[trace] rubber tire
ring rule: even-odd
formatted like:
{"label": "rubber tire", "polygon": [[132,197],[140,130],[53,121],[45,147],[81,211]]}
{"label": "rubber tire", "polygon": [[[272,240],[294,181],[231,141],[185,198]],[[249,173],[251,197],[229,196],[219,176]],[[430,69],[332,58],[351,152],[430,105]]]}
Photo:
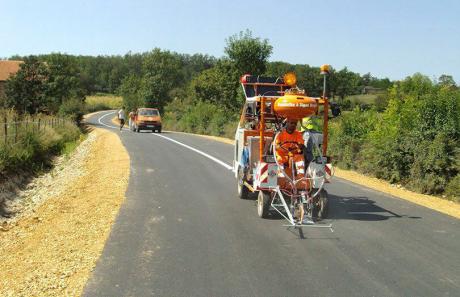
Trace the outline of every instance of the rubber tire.
{"label": "rubber tire", "polygon": [[241,167],[239,167],[238,170],[237,189],[238,193],[238,197],[241,199],[248,199],[249,197],[249,189],[244,185],[243,180],[243,176],[241,172]]}
{"label": "rubber tire", "polygon": [[267,218],[269,214],[270,204],[270,192],[263,191],[259,191],[257,204],[257,208],[258,216],[261,218]]}
{"label": "rubber tire", "polygon": [[162,128],[161,130],[161,128],[156,131],[159,133],[161,133]]}
{"label": "rubber tire", "polygon": [[315,205],[315,210],[316,208],[317,215],[316,215],[318,219],[326,219],[328,215],[329,206],[328,199],[328,194],[326,190],[324,189],[322,189],[319,195],[319,199],[318,204],[320,205]]}

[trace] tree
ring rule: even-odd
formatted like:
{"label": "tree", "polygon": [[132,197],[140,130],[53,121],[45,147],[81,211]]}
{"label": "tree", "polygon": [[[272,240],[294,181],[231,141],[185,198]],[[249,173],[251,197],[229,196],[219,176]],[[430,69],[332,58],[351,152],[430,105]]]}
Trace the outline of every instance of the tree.
{"label": "tree", "polygon": [[267,39],[262,40],[259,38],[252,37],[252,32],[248,30],[244,31],[229,37],[226,41],[227,44],[225,48],[225,52],[228,56],[235,64],[240,76],[241,75],[247,73],[258,75],[265,73],[267,66],[267,62],[272,52],[273,47],[269,44]]}
{"label": "tree", "polygon": [[359,93],[359,84],[361,77],[356,73],[349,71],[347,67],[345,67],[339,71],[331,71],[330,86],[330,90],[334,92],[334,94],[339,96],[342,102],[346,96],[354,94]]}
{"label": "tree", "polygon": [[239,87],[238,72],[233,63],[228,60],[223,60],[218,62],[216,66],[210,69],[204,71],[191,82],[192,95],[195,101],[207,101],[223,107],[231,111],[239,110],[242,104],[238,99],[238,89]]}
{"label": "tree", "polygon": [[438,80],[440,85],[444,87],[455,89],[457,86],[452,76],[444,74],[440,76]]}
{"label": "tree", "polygon": [[217,59],[211,56],[207,55],[199,54],[190,55],[184,54],[186,55],[180,55],[182,61],[183,67],[182,71],[184,80],[186,82],[190,81],[204,70],[209,69],[216,65]]}
{"label": "tree", "polygon": [[142,87],[142,78],[136,75],[132,74],[124,78],[117,92],[122,96],[123,100],[123,104],[126,108],[129,111],[137,109],[139,107],[144,107],[144,102],[141,96],[140,91]]}
{"label": "tree", "polygon": [[289,63],[280,61],[275,61],[277,62],[269,62],[267,65],[266,74],[269,76],[282,77],[285,73],[294,71],[294,65],[293,65]]}
{"label": "tree", "polygon": [[6,103],[7,107],[14,108],[20,113],[30,113],[32,114],[46,110],[46,91],[49,78],[49,70],[44,63],[40,62],[34,55],[29,57],[23,58],[24,63],[21,64],[20,69],[16,74],[16,75],[9,78],[6,83]]}
{"label": "tree", "polygon": [[50,111],[55,112],[59,111],[59,106],[64,102],[71,99],[75,99],[83,101],[85,94],[80,75],[80,68],[75,57],[68,55],[56,53],[46,56],[45,61],[49,71],[49,78],[47,82],[46,91],[47,104]]}
{"label": "tree", "polygon": [[183,77],[181,72],[182,66],[182,62],[178,55],[167,51],[163,51],[157,48],[152,51],[145,57],[143,65],[143,76],[141,94],[147,107],[156,107],[162,110],[166,104],[171,100],[168,93],[173,89],[183,83]]}

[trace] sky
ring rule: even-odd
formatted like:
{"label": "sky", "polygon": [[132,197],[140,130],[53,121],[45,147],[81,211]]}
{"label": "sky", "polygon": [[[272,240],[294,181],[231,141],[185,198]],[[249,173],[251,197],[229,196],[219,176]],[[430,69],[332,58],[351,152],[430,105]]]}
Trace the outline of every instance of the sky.
{"label": "sky", "polygon": [[379,78],[387,77],[393,80],[402,79],[417,72],[424,74],[434,79],[443,74],[450,74],[460,83],[460,0],[426,0],[383,0],[377,1],[317,0],[313,1],[275,0],[233,0],[220,1],[202,0],[189,1],[183,0],[150,1],[144,0],[73,0],[0,0],[0,57],[7,58],[16,54],[21,55],[42,54],[57,52],[79,55],[124,55],[130,51],[134,53],[149,51],[156,47],[176,52],[190,54],[199,53],[223,57],[227,38],[247,29],[252,30],[253,36],[268,40],[274,49],[269,61],[283,61],[295,64],[307,64],[314,66],[330,64],[338,70],[346,66],[349,70],[363,74],[368,72]]}

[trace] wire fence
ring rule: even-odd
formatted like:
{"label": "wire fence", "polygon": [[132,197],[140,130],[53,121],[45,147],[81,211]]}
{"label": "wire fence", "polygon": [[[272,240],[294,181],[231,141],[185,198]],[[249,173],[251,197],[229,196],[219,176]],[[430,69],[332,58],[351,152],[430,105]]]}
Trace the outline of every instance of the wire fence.
{"label": "wire fence", "polygon": [[6,114],[0,115],[0,143],[6,145],[13,145],[18,143],[23,135],[32,132],[38,133],[43,132],[50,128],[55,129],[53,128],[63,127],[68,124],[74,123],[69,119],[62,118],[49,116],[43,116],[45,115],[34,117],[29,116],[26,118],[20,118],[15,115],[11,118],[11,114],[4,113]]}

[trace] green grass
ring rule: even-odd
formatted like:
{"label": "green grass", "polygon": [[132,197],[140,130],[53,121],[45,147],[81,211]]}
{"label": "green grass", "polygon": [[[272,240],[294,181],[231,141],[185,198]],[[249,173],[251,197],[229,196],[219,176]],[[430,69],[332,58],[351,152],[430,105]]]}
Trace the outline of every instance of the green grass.
{"label": "green grass", "polygon": [[375,100],[379,94],[364,94],[360,95],[354,95],[346,97],[345,100],[349,100],[353,103],[364,104],[369,104],[371,105],[375,103]]}
{"label": "green grass", "polygon": [[[78,127],[71,121],[58,121],[59,119],[48,115],[25,116],[21,117],[11,110],[0,110],[1,118],[6,118],[10,124],[8,130],[9,142],[0,141],[0,176],[14,172],[21,169],[33,172],[48,164],[51,156],[63,153],[70,153],[78,144],[81,133]],[[22,124],[15,126],[11,123],[15,120]],[[41,120],[40,129],[38,129],[38,120]],[[0,133],[0,139],[3,140],[5,136]],[[54,119],[53,123],[50,122]]]}
{"label": "green grass", "polygon": [[92,112],[102,110],[114,109],[118,109],[121,108],[122,104],[123,101],[121,96],[119,96],[108,94],[102,95],[98,94],[98,95],[87,96],[85,100],[88,112]]}
{"label": "green grass", "polygon": [[67,157],[69,157],[72,152],[77,148],[80,143],[84,141],[87,137],[87,135],[85,134],[81,134],[79,138],[79,139],[69,141],[65,143],[62,149],[61,153]]}

